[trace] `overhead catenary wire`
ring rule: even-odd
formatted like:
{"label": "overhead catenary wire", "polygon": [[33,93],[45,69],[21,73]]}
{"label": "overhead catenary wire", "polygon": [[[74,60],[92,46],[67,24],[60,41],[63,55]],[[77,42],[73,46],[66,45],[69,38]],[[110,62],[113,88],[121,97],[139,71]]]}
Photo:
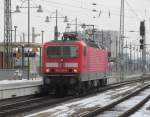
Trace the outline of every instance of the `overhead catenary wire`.
{"label": "overhead catenary wire", "polygon": [[126,3],[129,7],[131,12],[135,15],[138,20],[142,20],[141,19],[134,9],[132,7],[127,0],[125,0]]}
{"label": "overhead catenary wire", "polygon": [[[80,9],[92,11],[92,7],[91,9],[89,8],[84,7],[80,7],[68,4],[55,2],[53,1],[43,0],[41,1],[45,1],[49,3],[52,3],[58,5],[59,5],[63,6],[61,5],[65,6],[63,5],[70,7],[72,7]],[[109,17],[110,15],[110,14],[116,16],[118,16],[118,18],[120,14],[118,12],[118,14],[111,11],[109,11]],[[108,14],[108,11],[100,10],[101,13],[98,14],[99,16],[103,14],[102,13]],[[43,11],[48,13],[53,12],[51,10],[43,9],[45,10]],[[33,16],[39,18],[44,18],[40,16],[34,14]],[[126,18],[130,18],[132,19],[135,17],[127,16],[126,17]],[[3,9],[2,7],[1,9]],[[26,13],[25,12],[25,14],[26,14]]]}
{"label": "overhead catenary wire", "polygon": [[[74,6],[74,5],[70,5],[71,4],[61,3],[61,2],[54,2],[54,1],[50,1],[50,0],[40,0],[40,1],[46,1],[46,3],[52,3],[52,4],[61,5],[62,6],[63,5],[64,6],[64,5],[69,7],[77,8],[78,9],[88,10],[91,11],[92,10],[92,8],[90,9],[90,8],[86,8],[86,7],[84,7],[82,8],[82,7]],[[109,16],[111,15],[111,16],[114,15],[114,16],[119,16],[120,14],[119,13],[115,13],[111,10],[109,11]],[[104,11],[104,10],[100,10],[101,11],[101,13],[99,13],[97,16],[99,15],[99,14],[102,15],[104,13],[104,14],[108,14],[108,10],[107,11]],[[33,16],[38,18],[43,18],[43,17],[34,14]],[[125,16],[126,18],[130,18],[133,19],[133,18],[137,18],[137,17]],[[53,11],[47,10],[47,9],[44,9],[44,12],[46,11],[47,12],[49,13],[49,12],[52,12]],[[85,3],[88,3],[90,5],[91,5],[90,2],[87,2],[85,1]],[[73,1],[78,1],[79,2],[79,0],[73,0]],[[96,5],[99,5],[99,3],[96,3]],[[131,9],[130,10],[131,11]],[[46,5],[47,5],[47,4]],[[103,5],[103,4],[102,5]],[[133,12],[133,11],[132,11]],[[25,13],[26,14],[26,13]],[[102,16],[101,16],[102,17]],[[98,17],[97,18],[98,18]]]}
{"label": "overhead catenary wire", "polygon": [[[87,11],[91,11],[94,9],[91,8],[83,7],[72,5],[67,3],[63,3],[54,1],[46,0],[42,0],[42,1],[47,3],[47,5],[50,4],[54,4],[64,7],[65,6],[77,9],[87,10],[85,11],[89,10]],[[101,14],[104,13],[109,15],[109,13],[110,13],[112,15],[120,17],[118,16],[120,16],[119,11],[119,7],[118,9],[117,7],[118,11],[117,13],[114,13],[114,11],[110,10],[110,12],[106,11],[107,10],[103,10],[99,9],[101,10]],[[131,18],[131,19],[135,18],[136,19],[135,17],[128,16],[124,16],[127,18]],[[98,13],[97,17],[99,15]],[[91,6],[92,8],[92,5]],[[131,10],[130,11],[131,13]]]}
{"label": "overhead catenary wire", "polygon": [[[46,1],[46,2],[55,4],[60,5],[65,5],[65,6],[77,8],[91,11],[92,9],[87,8],[83,7],[84,8],[76,6],[64,3],[61,3],[47,0],[40,0],[42,1]],[[139,16],[135,13],[135,10],[133,10],[133,9],[128,3],[127,1],[126,1],[128,5],[129,6],[130,6],[130,10],[132,13],[133,11],[135,15],[136,14],[137,17],[136,18],[138,17],[138,19],[140,19]],[[111,11],[108,13],[111,13],[111,15],[119,16],[119,12],[118,14]],[[48,12],[46,13],[52,12],[52,11],[45,9],[44,8],[44,12]],[[106,13],[105,14],[109,12],[101,10],[100,9],[102,15],[102,13]],[[125,17],[129,18],[133,18],[134,17],[128,16]],[[41,17],[34,15],[34,17],[38,17],[41,18]],[[90,4],[90,2],[87,3]],[[0,9],[4,9],[2,8],[0,8]],[[72,1],[77,1],[75,0]],[[77,0],[78,1],[79,3],[79,0]],[[98,5],[100,4],[95,4]],[[117,9],[119,9],[118,7]],[[24,0],[24,1],[25,1],[26,0]],[[102,5],[103,5],[103,4],[102,3]],[[132,10],[131,11],[131,9],[132,9]]]}

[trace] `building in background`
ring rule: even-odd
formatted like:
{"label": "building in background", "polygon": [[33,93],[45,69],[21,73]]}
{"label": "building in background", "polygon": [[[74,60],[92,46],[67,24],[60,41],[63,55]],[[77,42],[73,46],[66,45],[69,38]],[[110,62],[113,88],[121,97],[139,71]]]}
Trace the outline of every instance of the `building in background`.
{"label": "building in background", "polygon": [[[111,53],[111,57],[116,58],[117,58],[119,51],[118,52],[119,48],[119,44],[118,40],[119,40],[118,36],[119,38],[118,33],[119,35],[118,31],[104,30],[100,31],[96,29],[95,28],[93,33],[93,29],[89,28],[91,29],[87,29],[83,31],[79,31],[77,32],[78,36],[78,38],[84,40],[84,41],[93,40],[101,47],[107,49],[109,53],[110,52]],[[74,32],[64,32],[67,33],[76,33]],[[93,38],[93,34],[94,32],[94,36]]]}
{"label": "building in background", "polygon": [[102,30],[100,31],[95,31],[94,34],[94,40],[109,51],[110,53],[111,51],[111,57],[117,58],[115,57],[117,57],[118,49],[118,31],[112,31],[106,30]]}

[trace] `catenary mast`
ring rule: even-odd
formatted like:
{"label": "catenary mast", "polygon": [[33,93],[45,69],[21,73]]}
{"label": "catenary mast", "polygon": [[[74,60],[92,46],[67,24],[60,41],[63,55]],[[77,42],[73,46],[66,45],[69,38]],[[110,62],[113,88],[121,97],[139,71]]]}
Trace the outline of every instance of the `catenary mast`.
{"label": "catenary mast", "polygon": [[11,68],[12,66],[12,24],[11,9],[11,0],[4,0],[4,56],[5,64],[3,64],[3,68]]}

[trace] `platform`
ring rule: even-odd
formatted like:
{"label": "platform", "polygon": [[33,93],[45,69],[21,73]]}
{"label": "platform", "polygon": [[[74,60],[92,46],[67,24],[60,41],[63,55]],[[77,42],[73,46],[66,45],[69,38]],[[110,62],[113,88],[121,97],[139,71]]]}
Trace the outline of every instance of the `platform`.
{"label": "platform", "polygon": [[28,79],[18,80],[6,80],[0,81],[0,99],[4,99],[9,98],[23,96],[30,95],[34,94],[39,93],[40,89],[39,91],[41,84],[42,86],[43,80],[42,82],[42,78],[35,78],[37,79],[26,80]]}
{"label": "platform", "polygon": [[[0,99],[3,99],[15,97],[23,96],[35,94],[40,92],[40,87],[43,83],[43,81],[41,77],[40,78],[36,78],[29,80],[25,79],[19,80],[4,80],[0,81]],[[120,77],[114,76],[112,77],[110,77],[108,83],[109,84],[115,83],[119,80],[118,78]],[[136,74],[134,75],[130,75],[126,76],[126,79],[130,79],[133,78],[133,79],[141,77],[142,74]],[[149,76],[150,74],[146,74]]]}

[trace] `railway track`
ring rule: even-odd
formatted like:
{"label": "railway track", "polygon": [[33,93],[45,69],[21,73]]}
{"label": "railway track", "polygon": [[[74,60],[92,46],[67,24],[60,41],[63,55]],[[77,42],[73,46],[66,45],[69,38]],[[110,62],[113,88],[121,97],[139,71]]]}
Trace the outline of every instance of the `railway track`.
{"label": "railway track", "polygon": [[[31,99],[33,98],[31,98],[24,100],[14,101],[13,99],[12,103],[10,100],[8,105],[8,103],[4,103],[0,105],[0,116],[4,117],[5,116],[11,116],[15,115],[19,113],[22,113],[37,109],[42,107],[46,107],[50,106],[66,101],[73,99],[77,98],[76,97],[76,96],[60,98],[52,98],[51,96],[48,96],[44,97],[38,97]],[[118,84],[110,85],[100,89],[98,92],[103,92],[107,90],[119,87],[125,85],[130,84],[135,82],[139,82],[139,78],[138,80],[136,80],[128,82],[123,82]],[[89,96],[89,94],[84,95],[78,96],[80,97],[84,97]],[[95,92],[90,94],[91,97],[91,94],[94,95],[95,95]]]}
{"label": "railway track", "polygon": [[142,106],[150,99],[150,93],[149,95],[150,89],[150,84],[146,84],[148,85],[143,86],[139,89],[138,89],[131,93],[125,96],[120,99],[109,104],[104,106],[105,107],[95,108],[97,109],[90,111],[92,112],[88,112],[81,114],[80,113],[80,117],[94,117],[92,116],[100,117],[104,117],[108,116],[115,117],[126,117],[134,113],[135,112]]}
{"label": "railway track", "polygon": [[[136,89],[140,89],[141,86],[146,85],[145,83],[134,83],[136,84],[132,84],[123,86],[117,88],[113,88],[104,92],[97,94],[90,96],[92,95],[82,98],[84,97],[73,99],[75,100],[66,101],[68,102],[61,103],[58,105],[53,106],[46,109],[42,111],[42,110],[32,113],[28,113],[26,117],[34,117],[43,116],[47,117],[52,116],[64,116],[65,113],[65,116],[78,117],[88,113],[92,111],[93,109],[93,111],[98,108],[103,107],[106,105],[111,103],[130,93],[134,92]],[[93,115],[91,116],[93,117]]]}
{"label": "railway track", "polygon": [[8,116],[12,116],[18,113],[26,112],[31,110],[46,106],[50,106],[54,104],[60,103],[67,100],[72,99],[72,97],[59,98],[59,99],[57,98],[55,99],[50,96],[45,96],[47,97],[43,97],[32,99],[21,101],[9,104],[3,105],[0,106],[0,117]]}

